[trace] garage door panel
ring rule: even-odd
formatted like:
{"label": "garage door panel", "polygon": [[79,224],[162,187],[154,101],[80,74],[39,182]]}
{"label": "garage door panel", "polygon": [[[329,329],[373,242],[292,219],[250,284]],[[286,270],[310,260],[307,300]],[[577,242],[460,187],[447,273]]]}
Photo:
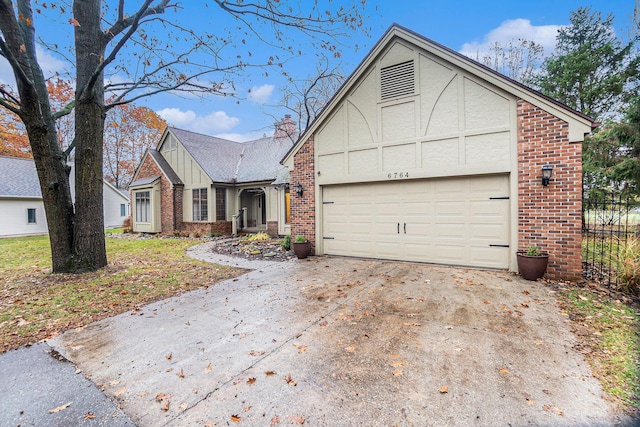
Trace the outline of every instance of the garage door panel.
{"label": "garage door panel", "polygon": [[328,254],[345,255],[487,267],[506,268],[509,263],[509,248],[490,245],[509,245],[509,177],[504,175],[424,180],[411,180],[380,183],[334,185],[323,187],[323,202],[332,202],[323,206],[323,235],[330,239],[324,240],[324,252]]}

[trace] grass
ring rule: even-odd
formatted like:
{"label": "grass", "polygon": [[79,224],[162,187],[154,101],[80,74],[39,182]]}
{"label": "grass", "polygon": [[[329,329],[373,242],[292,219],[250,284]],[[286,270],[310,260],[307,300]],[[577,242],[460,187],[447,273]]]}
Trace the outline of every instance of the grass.
{"label": "grass", "polygon": [[640,317],[631,305],[605,297],[594,288],[565,288],[560,291],[562,308],[573,321],[574,330],[579,342],[577,346],[591,366],[594,376],[599,379],[610,399],[622,407],[625,412],[637,415],[640,410]]}
{"label": "grass", "polygon": [[2,289],[0,295],[0,353],[53,336],[71,328],[79,327],[96,320],[130,310],[136,310],[148,303],[195,289],[204,288],[242,273],[241,269],[211,264],[188,258],[184,251],[198,241],[175,239],[106,238],[109,265],[99,271],[80,274],[52,274],[50,266],[50,249],[47,235],[17,238],[0,239],[0,249],[3,259],[0,269]]}

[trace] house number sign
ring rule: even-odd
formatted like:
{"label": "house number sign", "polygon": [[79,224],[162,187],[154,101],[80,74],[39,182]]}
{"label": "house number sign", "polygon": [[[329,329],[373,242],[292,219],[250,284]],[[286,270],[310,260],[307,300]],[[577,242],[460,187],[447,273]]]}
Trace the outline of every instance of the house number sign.
{"label": "house number sign", "polygon": [[409,178],[409,173],[407,172],[389,172],[387,178],[390,179],[396,179]]}

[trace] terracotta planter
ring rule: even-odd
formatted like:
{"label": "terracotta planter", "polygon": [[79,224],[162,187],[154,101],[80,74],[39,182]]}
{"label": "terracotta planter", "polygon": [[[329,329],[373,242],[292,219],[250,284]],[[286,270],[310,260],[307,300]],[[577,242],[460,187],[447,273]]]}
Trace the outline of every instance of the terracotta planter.
{"label": "terracotta planter", "polygon": [[525,279],[533,281],[543,277],[547,269],[549,255],[545,253],[535,256],[530,256],[523,252],[517,252],[517,258],[519,274]]}
{"label": "terracotta planter", "polygon": [[298,259],[302,259],[307,258],[310,252],[311,247],[311,243],[307,241],[308,242],[293,242],[292,244],[294,253]]}

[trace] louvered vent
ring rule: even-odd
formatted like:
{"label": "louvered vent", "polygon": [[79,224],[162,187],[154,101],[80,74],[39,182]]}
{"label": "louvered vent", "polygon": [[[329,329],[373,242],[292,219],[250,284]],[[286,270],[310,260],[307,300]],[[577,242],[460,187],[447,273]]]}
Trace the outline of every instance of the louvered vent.
{"label": "louvered vent", "polygon": [[406,62],[387,67],[381,69],[381,100],[387,100],[407,95],[411,95],[414,94],[414,62],[411,61]]}

